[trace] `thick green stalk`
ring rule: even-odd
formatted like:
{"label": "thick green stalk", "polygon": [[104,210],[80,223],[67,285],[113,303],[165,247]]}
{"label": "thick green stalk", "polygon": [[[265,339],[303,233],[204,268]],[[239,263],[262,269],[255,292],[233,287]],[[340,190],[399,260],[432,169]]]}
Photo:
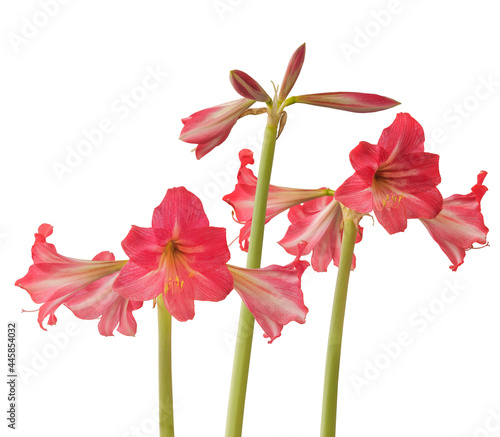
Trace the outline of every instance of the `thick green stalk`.
{"label": "thick green stalk", "polygon": [[[226,437],[241,437],[242,431],[245,401],[255,319],[242,301],[235,351],[226,425]],[[266,126],[260,163],[254,204],[247,262],[247,268],[259,268],[261,263],[264,229],[268,194],[276,140],[278,119],[270,115]]]}
{"label": "thick green stalk", "polygon": [[158,317],[159,361],[159,415],[160,437],[173,437],[174,435],[172,378],[171,359],[171,316],[165,306],[162,295],[157,297]]}
{"label": "thick green stalk", "polygon": [[342,245],[332,313],[326,361],[322,414],[321,430],[320,437],[334,437],[336,430],[337,400],[342,336],[348,285],[357,231],[357,227],[351,219],[344,221]]}

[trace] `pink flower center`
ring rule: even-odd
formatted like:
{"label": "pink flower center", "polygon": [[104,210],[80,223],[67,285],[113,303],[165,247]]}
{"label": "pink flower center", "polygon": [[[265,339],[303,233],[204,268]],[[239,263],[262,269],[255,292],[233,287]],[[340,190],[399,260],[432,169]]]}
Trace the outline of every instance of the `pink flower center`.
{"label": "pink flower center", "polygon": [[178,250],[177,250],[173,241],[169,241],[166,246],[161,257],[160,266],[164,268],[165,275],[164,278],[164,293],[177,291],[181,291],[184,285],[184,281],[180,278],[177,269],[176,261],[181,261],[181,256]]}
{"label": "pink flower center", "polygon": [[373,177],[372,192],[374,197],[375,205],[379,211],[384,208],[397,208],[401,203],[405,196],[403,192],[399,192],[395,190],[393,186],[391,186],[390,181],[384,177],[380,175],[378,170]]}

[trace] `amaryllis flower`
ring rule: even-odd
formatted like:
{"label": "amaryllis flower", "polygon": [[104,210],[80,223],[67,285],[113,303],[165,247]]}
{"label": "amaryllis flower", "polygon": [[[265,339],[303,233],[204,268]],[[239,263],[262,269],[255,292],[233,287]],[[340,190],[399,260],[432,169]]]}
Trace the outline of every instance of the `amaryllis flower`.
{"label": "amaryllis flower", "polygon": [[160,205],[154,210],[151,228],[133,226],[121,246],[130,258],[115,282],[115,291],[130,299],[143,301],[153,299],[162,294],[167,309],[173,317],[180,321],[185,321],[194,318],[194,300],[211,301],[219,301],[224,299],[232,289],[233,281],[226,264],[230,257],[226,239],[226,232],[224,228],[211,227],[200,200],[183,187],[169,189]]}
{"label": "amaryllis flower", "polygon": [[[230,80],[234,90],[244,98],[197,112],[182,120],[184,126],[181,132],[180,139],[185,142],[198,144],[195,155],[199,159],[226,140],[235,123],[244,115],[266,113],[273,119],[279,121],[278,137],[283,129],[286,122],[286,116],[285,107],[295,103],[302,103],[359,113],[380,111],[396,106],[399,102],[379,95],[354,92],[341,92],[310,94],[288,97],[297,80],[303,65],[305,57],[305,44],[302,44],[293,54],[288,64],[281,86],[275,88],[274,95],[269,95],[258,82],[245,72],[233,69],[230,73]],[[257,101],[265,103],[265,107],[253,109],[248,109]]]}
{"label": "amaryllis flower", "polygon": [[227,265],[234,279],[234,288],[238,293],[251,313],[255,316],[256,320],[265,332],[264,337],[270,338],[269,344],[281,335],[282,327],[292,321],[303,324],[308,310],[303,301],[303,296],[301,288],[301,276],[309,264],[296,258],[294,262],[286,266],[273,265],[259,269],[248,269]]}
{"label": "amaryllis flower", "polygon": [[249,100],[244,98],[238,100],[226,103],[197,112],[186,118],[182,119],[184,126],[181,132],[180,139],[185,142],[198,144],[196,151],[196,157],[199,159],[226,140],[237,121],[243,113],[255,103],[255,100]]}
{"label": "amaryllis flower", "polygon": [[[312,200],[300,205],[295,206],[289,210],[288,217],[291,223],[284,238],[278,243],[289,253],[296,256],[302,253],[306,255],[312,252],[311,264],[314,271],[325,272],[332,259],[335,266],[339,265],[341,251],[343,214],[341,204],[330,196]],[[357,236],[356,243],[361,241],[363,228],[358,226],[359,231]],[[353,256],[351,269],[355,268],[357,259]]]}
{"label": "amaryllis flower", "polygon": [[[239,239],[240,246],[243,251],[248,251],[250,232],[257,181],[257,178],[252,171],[246,166],[254,163],[253,152],[247,149],[242,149],[239,154],[241,165],[238,174],[238,182],[233,192],[224,196],[223,200],[230,204],[234,209],[236,220],[244,225],[240,232]],[[294,206],[309,200],[328,195],[331,191],[327,189],[299,189],[282,187],[270,185],[267,203],[265,223],[269,222],[272,218]]]}
{"label": "amaryllis flower", "polygon": [[76,316],[85,319],[96,319],[100,317],[99,330],[102,335],[110,335],[118,324],[118,331],[126,335],[135,335],[137,325],[131,312],[141,307],[142,302],[133,302],[113,292],[112,285],[117,276],[127,261],[115,261],[112,252],[102,252],[95,256],[92,261],[69,258],[59,254],[54,246],[45,240],[53,233],[53,226],[46,224],[42,224],[35,235],[35,242],[32,248],[32,256],[34,263],[25,276],[17,281],[15,285],[25,289],[35,303],[43,304],[39,310],[38,321],[43,330],[43,320],[49,316],[48,325],[54,325],[57,320],[55,313],[56,309],[63,303],[74,312]]}
{"label": "amaryllis flower", "polygon": [[438,244],[453,264],[449,267],[454,271],[464,262],[465,252],[473,247],[473,243],[486,244],[486,237],[489,229],[485,226],[480,204],[482,198],[487,190],[483,183],[487,173],[481,170],[477,178],[477,184],[472,187],[471,193],[464,195],[456,194],[443,200],[443,208],[439,214],[433,219],[421,219],[421,221],[427,229],[432,237]]}
{"label": "amaryllis flower", "polygon": [[347,207],[361,213],[367,213],[373,210],[379,222],[391,234],[405,230],[409,218],[433,219],[441,211],[443,204],[442,196],[436,187],[441,181],[438,167],[439,155],[424,152],[424,133],[422,127],[409,114],[399,113],[391,126],[385,129],[376,145],[362,142],[350,152],[350,160],[356,172],[342,184],[335,193],[335,199]]}

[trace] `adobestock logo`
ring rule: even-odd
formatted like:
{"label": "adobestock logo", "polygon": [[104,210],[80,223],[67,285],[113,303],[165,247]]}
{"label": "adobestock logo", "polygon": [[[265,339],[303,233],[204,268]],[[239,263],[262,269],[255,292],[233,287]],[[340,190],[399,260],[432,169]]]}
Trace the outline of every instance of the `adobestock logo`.
{"label": "adobestock logo", "polygon": [[39,349],[32,349],[31,359],[28,365],[21,363],[18,366],[18,373],[23,383],[27,385],[31,382],[32,378],[36,377],[51,365],[49,364],[56,359],[60,354],[63,351],[67,348],[71,341],[71,339],[76,337],[82,333],[82,328],[73,322],[70,322],[66,325],[64,330],[55,331],[52,329],[48,331],[48,337],[50,341],[45,344]]}
{"label": "adobestock logo", "polygon": [[[382,33],[384,29],[388,27],[392,21],[394,16],[403,12],[404,7],[401,1],[397,0],[390,0],[385,8],[375,11],[371,11],[370,14],[373,19],[368,21],[363,26],[356,26],[354,29],[354,35],[351,42],[342,41],[339,45],[340,49],[349,64],[352,60],[352,56],[361,54],[363,50],[371,44],[372,40],[376,38]],[[412,0],[407,0],[408,2]]]}
{"label": "adobestock logo", "polygon": [[39,34],[40,30],[46,27],[52,19],[58,15],[62,6],[68,4],[71,0],[40,0],[38,3],[40,9],[32,14],[30,19],[25,16],[21,18],[21,29],[17,32],[11,32],[7,33],[7,38],[9,41],[13,50],[16,54],[20,52],[21,47],[25,46]]}
{"label": "adobestock logo", "polygon": [[104,142],[105,138],[114,132],[121,121],[128,119],[132,113],[138,109],[154,90],[161,86],[168,75],[167,71],[163,71],[161,66],[152,67],[145,66],[146,73],[141,82],[130,88],[127,92],[123,93],[111,102],[109,115],[101,118],[93,127],[83,129],[80,136],[72,146],[66,146],[66,153],[64,158],[60,160],[54,160],[51,164],[53,170],[59,182],[63,181],[65,175],[73,173],[83,162],[85,157],[91,155],[96,147],[100,146]]}
{"label": "adobestock logo", "polygon": [[459,284],[455,278],[453,283],[449,281],[445,281],[445,287],[440,291],[439,295],[431,300],[425,305],[419,306],[408,318],[407,327],[401,330],[391,339],[380,344],[379,351],[372,358],[363,360],[363,368],[361,372],[351,374],[349,378],[354,389],[358,396],[366,388],[370,387],[376,381],[399,359],[410,346],[414,344],[417,337],[425,332],[444,314],[448,311],[450,306],[461,296],[465,288]]}

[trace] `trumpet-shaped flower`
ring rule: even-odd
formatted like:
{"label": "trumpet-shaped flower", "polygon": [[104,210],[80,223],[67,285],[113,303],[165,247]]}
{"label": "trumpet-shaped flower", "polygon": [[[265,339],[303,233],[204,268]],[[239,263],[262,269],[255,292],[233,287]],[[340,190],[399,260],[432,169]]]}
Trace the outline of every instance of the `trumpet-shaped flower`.
{"label": "trumpet-shaped flower", "polygon": [[162,294],[167,309],[178,321],[185,321],[194,318],[194,300],[217,301],[223,300],[232,289],[233,281],[226,264],[230,257],[226,239],[226,231],[222,228],[211,227],[199,199],[183,187],[179,187],[168,190],[162,202],[154,211],[151,228],[144,228],[133,226],[122,245],[130,260],[122,270],[115,283],[115,291],[130,299],[143,301],[153,299]]}
{"label": "trumpet-shaped flower", "polygon": [[480,202],[487,189],[483,184],[484,179],[488,173],[481,171],[477,178],[477,184],[472,187],[471,193],[464,195],[456,194],[443,200],[443,208],[439,214],[433,219],[421,219],[421,221],[427,229],[432,237],[438,244],[453,264],[449,267],[454,271],[464,262],[465,252],[469,249],[473,247],[473,243],[486,244],[486,239],[489,229],[485,226],[483,216],[481,210]]}
{"label": "trumpet-shaped flower", "polygon": [[94,319],[101,318],[98,326],[101,335],[110,335],[118,324],[118,331],[126,335],[135,335],[137,325],[131,312],[143,306],[141,302],[133,302],[113,292],[113,282],[127,261],[115,261],[112,252],[102,252],[95,256],[91,261],[69,258],[59,254],[54,246],[45,240],[53,233],[53,226],[46,224],[42,224],[35,235],[35,242],[32,249],[32,256],[34,263],[25,276],[17,281],[15,285],[26,289],[35,303],[43,304],[39,310],[38,321],[43,330],[43,320],[49,316],[48,325],[54,325],[57,320],[55,312],[60,305],[64,304],[74,312],[76,316],[85,319]]}
{"label": "trumpet-shaped flower", "polygon": [[[296,256],[302,253],[306,255],[312,251],[311,265],[314,271],[325,272],[332,259],[335,266],[339,265],[341,251],[343,215],[342,206],[333,197],[329,196],[312,200],[300,205],[295,206],[289,210],[288,217],[291,223],[283,239],[278,243],[289,253]],[[358,227],[359,231],[357,236],[356,243],[362,240],[362,227]],[[351,269],[355,268],[357,259],[353,256]]]}
{"label": "trumpet-shaped flower", "polygon": [[198,160],[226,140],[237,121],[243,113],[255,103],[255,100],[249,100],[244,98],[238,100],[226,103],[197,112],[186,118],[182,119],[184,126],[181,132],[180,139],[185,142],[198,144],[196,151],[196,156]]}
{"label": "trumpet-shaped flower", "polygon": [[303,324],[308,310],[303,301],[303,296],[301,288],[301,276],[309,264],[305,261],[301,261],[297,258],[294,262],[285,266],[272,265],[261,269],[248,269],[227,265],[234,279],[234,288],[238,293],[251,313],[255,316],[256,320],[265,332],[264,337],[270,338],[269,344],[280,336],[284,325],[292,321]]}
{"label": "trumpet-shaped flower", "polygon": [[[257,183],[257,178],[252,171],[246,166],[254,163],[253,152],[247,149],[242,149],[239,154],[241,165],[238,174],[238,182],[233,192],[224,196],[223,200],[230,204],[234,209],[236,220],[244,225],[240,232],[239,239],[240,246],[243,251],[248,251],[250,233],[255,195]],[[282,187],[270,185],[267,203],[265,223],[269,222],[272,218],[294,206],[312,199],[328,195],[331,191],[327,189],[298,189]]]}
{"label": "trumpet-shaped flower", "polygon": [[384,130],[376,146],[363,141],[350,152],[350,159],[356,172],[342,184],[335,193],[335,199],[347,207],[361,213],[367,213],[373,210],[379,222],[391,234],[406,230],[407,218],[416,218],[433,219],[441,211],[443,204],[442,196],[436,187],[441,181],[438,167],[439,155],[424,152],[424,133],[422,128],[409,114],[399,113],[391,126]]}

